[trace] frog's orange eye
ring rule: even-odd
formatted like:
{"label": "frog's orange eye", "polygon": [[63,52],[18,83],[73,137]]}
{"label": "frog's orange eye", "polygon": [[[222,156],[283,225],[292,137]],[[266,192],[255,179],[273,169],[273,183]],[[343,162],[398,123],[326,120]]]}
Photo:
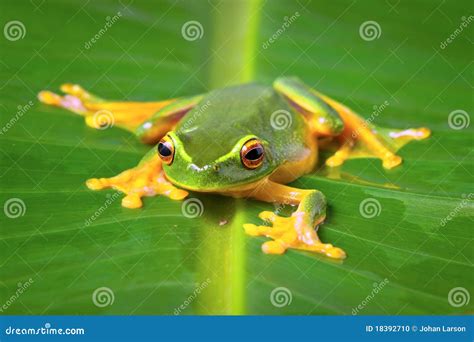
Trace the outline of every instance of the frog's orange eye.
{"label": "frog's orange eye", "polygon": [[244,144],[241,150],[240,154],[242,163],[246,168],[251,169],[255,169],[262,165],[264,156],[264,149],[262,144],[256,139],[251,139]]}
{"label": "frog's orange eye", "polygon": [[158,154],[161,159],[165,164],[169,165],[173,162],[174,154],[174,147],[172,139],[168,136],[164,136],[160,141],[157,146]]}

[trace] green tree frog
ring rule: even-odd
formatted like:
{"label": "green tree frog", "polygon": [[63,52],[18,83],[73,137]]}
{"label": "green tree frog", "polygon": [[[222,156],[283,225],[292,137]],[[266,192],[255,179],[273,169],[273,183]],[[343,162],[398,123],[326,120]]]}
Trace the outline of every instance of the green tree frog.
{"label": "green tree frog", "polygon": [[110,178],[95,178],[87,180],[86,185],[93,190],[109,188],[117,189],[125,194],[121,204],[129,209],[142,207],[142,196],[164,195],[173,200],[181,200],[188,196],[188,191],[211,193],[297,206],[291,217],[282,217],[270,211],[262,211],[258,217],[271,224],[267,225],[244,224],[247,235],[270,237],[261,247],[264,253],[281,254],[290,248],[320,253],[332,258],[343,259],[347,255],[342,249],[321,241],[316,230],[326,217],[326,201],[324,195],[316,189],[300,189],[285,185],[312,171],[318,160],[318,142],[322,139],[331,140],[337,144],[336,152],[324,162],[329,167],[337,167],[349,158],[359,156],[380,158],[386,170],[395,167],[403,161],[396,153],[397,149],[410,140],[420,140],[430,136],[430,130],[426,128],[392,131],[387,139],[381,131],[346,106],[311,88],[297,78],[285,77],[276,79],[272,86],[247,84],[218,89],[202,95],[155,102],[109,102],[89,93],[78,85],[65,84],[60,88],[67,95],[61,96],[45,90],[39,93],[39,101],[68,109],[85,117],[86,122],[90,127],[99,128],[104,124],[98,116],[108,112],[116,125],[135,133],[142,142],[155,145],[136,166]]}

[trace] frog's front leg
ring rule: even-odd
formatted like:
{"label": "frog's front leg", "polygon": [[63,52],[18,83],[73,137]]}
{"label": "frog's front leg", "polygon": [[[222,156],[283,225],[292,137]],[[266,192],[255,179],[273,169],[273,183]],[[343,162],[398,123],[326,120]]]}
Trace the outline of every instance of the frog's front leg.
{"label": "frog's front leg", "polygon": [[93,190],[99,190],[107,188],[112,188],[127,194],[122,200],[122,206],[129,208],[138,208],[142,206],[142,197],[160,195],[164,195],[174,200],[180,200],[188,196],[188,191],[177,188],[166,179],[162,167],[162,161],[158,156],[154,147],[140,162],[137,166],[131,169],[124,171],[116,176],[109,178],[94,178],[87,180],[86,185]]}
{"label": "frog's front leg", "polygon": [[266,253],[271,254],[282,254],[289,248],[320,253],[332,258],[341,259],[345,258],[346,254],[343,250],[330,244],[322,243],[317,234],[318,225],[324,221],[326,214],[326,201],[324,196],[319,190],[304,190],[290,187],[266,180],[248,195],[254,198],[268,202],[276,202],[282,204],[298,205],[297,210],[289,217],[281,217],[272,212],[266,211],[260,213],[259,217],[264,220],[272,224],[272,226],[257,226],[253,224],[245,224],[244,228],[247,234],[254,236],[267,236],[274,240],[265,242],[262,246],[262,250]]}
{"label": "frog's front leg", "polygon": [[312,89],[296,78],[278,78],[274,84],[274,88],[279,92],[305,117],[312,132],[317,136],[335,136],[340,145],[335,154],[326,160],[326,165],[333,167],[341,165],[346,160],[352,156],[376,157],[382,160],[384,168],[389,169],[398,165],[402,162],[402,158],[396,154],[397,150],[407,143],[412,140],[421,140],[427,138],[430,134],[430,130],[424,127],[420,128],[403,130],[391,130],[390,135],[384,136],[380,133],[385,129],[379,129],[344,105]]}

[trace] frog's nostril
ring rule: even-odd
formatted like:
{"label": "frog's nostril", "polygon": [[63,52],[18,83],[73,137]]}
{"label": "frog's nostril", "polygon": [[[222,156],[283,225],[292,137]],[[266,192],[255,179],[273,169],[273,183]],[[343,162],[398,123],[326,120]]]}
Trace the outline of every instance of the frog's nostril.
{"label": "frog's nostril", "polygon": [[213,170],[216,172],[219,172],[220,170],[220,166],[218,164],[214,164],[213,166]]}

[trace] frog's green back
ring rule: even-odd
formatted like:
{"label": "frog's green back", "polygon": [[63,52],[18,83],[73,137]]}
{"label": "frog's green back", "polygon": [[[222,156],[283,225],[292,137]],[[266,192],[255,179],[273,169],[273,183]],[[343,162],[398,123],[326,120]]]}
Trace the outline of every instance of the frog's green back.
{"label": "frog's green back", "polygon": [[186,147],[186,151],[197,165],[203,165],[213,161],[231,151],[238,140],[247,135],[254,135],[269,142],[274,160],[277,165],[287,160],[295,160],[302,151],[307,134],[307,130],[303,117],[291,108],[285,99],[270,87],[256,84],[247,84],[212,91],[191,111],[186,115],[174,130]]}

